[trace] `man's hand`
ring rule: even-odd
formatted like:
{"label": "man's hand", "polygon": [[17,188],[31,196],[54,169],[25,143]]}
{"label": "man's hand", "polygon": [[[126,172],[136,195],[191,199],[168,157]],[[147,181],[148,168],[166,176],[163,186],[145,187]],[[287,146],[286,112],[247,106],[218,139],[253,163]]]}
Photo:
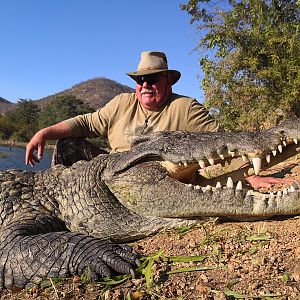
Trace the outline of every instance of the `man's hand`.
{"label": "man's hand", "polygon": [[[42,129],[36,133],[27,145],[26,147],[25,162],[25,163],[31,165],[33,167],[35,162],[39,162],[41,158],[42,159],[44,151],[45,144],[47,140],[54,140],[66,138],[72,136],[72,132],[68,125],[63,121],[61,122],[56,124]],[[35,156],[34,151],[37,151],[37,157]]]}
{"label": "man's hand", "polygon": [[270,188],[275,184],[290,184],[294,181],[291,179],[280,178],[268,177],[264,177],[256,175],[254,175],[252,176],[246,177],[246,181],[254,188],[256,189],[263,188]]}
{"label": "man's hand", "polygon": [[[38,162],[42,159],[44,151],[45,144],[46,140],[44,136],[41,131],[40,131],[36,133],[27,145],[26,148],[25,161],[26,165],[30,164],[33,168],[34,164],[34,163]],[[34,151],[37,151],[37,157],[35,156]]]}

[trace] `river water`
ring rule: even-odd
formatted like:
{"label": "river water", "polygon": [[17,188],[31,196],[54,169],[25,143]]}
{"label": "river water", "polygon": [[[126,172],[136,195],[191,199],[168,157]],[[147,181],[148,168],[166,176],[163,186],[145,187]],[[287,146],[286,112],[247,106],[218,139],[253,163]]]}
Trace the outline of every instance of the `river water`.
{"label": "river water", "polygon": [[36,171],[43,170],[49,168],[51,164],[52,150],[47,149],[46,148],[44,152],[43,159],[39,162],[41,163],[36,163],[34,167],[29,166],[25,165],[24,160],[25,162],[25,148],[23,147],[12,147],[1,145],[0,146],[0,171],[3,170],[14,169],[18,169],[30,171]]}

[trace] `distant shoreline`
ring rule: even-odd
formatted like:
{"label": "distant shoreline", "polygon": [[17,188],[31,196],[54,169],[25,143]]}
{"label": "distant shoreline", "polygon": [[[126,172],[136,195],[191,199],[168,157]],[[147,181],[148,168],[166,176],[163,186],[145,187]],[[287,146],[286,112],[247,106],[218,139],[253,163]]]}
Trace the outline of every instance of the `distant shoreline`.
{"label": "distant shoreline", "polygon": [[26,147],[26,144],[28,143],[22,142],[17,142],[6,140],[0,140],[0,145],[8,146],[13,147],[15,146],[20,147]]}
{"label": "distant shoreline", "polygon": [[[19,147],[26,148],[26,146],[28,142],[19,142],[15,141],[3,140],[0,139],[0,145],[11,147]],[[55,144],[51,144],[47,143],[46,144],[45,148],[49,149],[53,149],[55,146]]]}

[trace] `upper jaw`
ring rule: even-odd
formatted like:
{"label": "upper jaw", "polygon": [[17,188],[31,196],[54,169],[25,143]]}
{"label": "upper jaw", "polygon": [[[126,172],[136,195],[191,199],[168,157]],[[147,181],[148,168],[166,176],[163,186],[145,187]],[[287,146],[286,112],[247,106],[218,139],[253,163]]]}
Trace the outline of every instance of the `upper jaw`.
{"label": "upper jaw", "polygon": [[[186,166],[192,163],[198,162],[200,167],[202,168],[220,163],[230,162],[234,158],[241,157],[245,165],[249,165],[254,168],[254,172],[257,176],[261,169],[273,165],[298,153],[298,142],[300,139],[300,135],[289,136],[284,132],[266,132],[246,133],[232,133],[228,132],[222,133],[178,133],[176,137],[175,132],[172,136],[178,140],[177,144],[175,140],[172,143],[172,148],[169,147],[160,153],[163,160],[167,160],[179,165]],[[278,160],[279,153],[282,158]]]}
{"label": "upper jaw", "polygon": [[[242,132],[238,133],[226,132],[186,132],[182,131],[170,132],[158,132],[134,138],[132,149],[128,154],[123,153],[113,158],[114,163],[105,172],[111,176],[115,173],[119,172],[143,161],[159,160],[160,161],[168,161],[176,165],[181,168],[185,168],[191,164],[198,164],[201,169],[215,164],[229,162],[232,158],[241,157],[246,164],[253,168],[255,174],[259,174],[261,169],[267,167],[280,161],[278,154],[286,155],[285,159],[293,155],[297,154],[298,142],[300,139],[300,122],[298,118],[298,121],[280,126],[261,132]],[[295,126],[298,129],[294,130]]]}

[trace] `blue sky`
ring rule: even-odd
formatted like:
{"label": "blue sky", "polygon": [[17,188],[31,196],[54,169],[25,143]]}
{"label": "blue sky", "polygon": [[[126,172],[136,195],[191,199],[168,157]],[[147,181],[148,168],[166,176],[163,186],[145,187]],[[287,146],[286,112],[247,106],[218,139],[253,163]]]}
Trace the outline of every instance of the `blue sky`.
{"label": "blue sky", "polygon": [[199,101],[203,102],[203,92],[200,87],[199,77],[201,71],[196,53],[191,53],[199,40],[199,35],[194,26],[189,24],[189,17],[186,12],[180,10],[179,4],[185,4],[188,0],[127,0],[102,1],[98,0],[8,0],[0,2],[0,96],[12,102],[17,102],[20,98],[36,100],[71,87],[73,85],[95,77],[105,77],[129,86],[134,87],[134,82],[127,76],[125,72],[135,71],[139,61],[141,52],[147,50],[158,50],[163,51],[167,54],[170,68],[181,71],[182,77],[179,82],[174,85],[174,92],[194,97]]}

